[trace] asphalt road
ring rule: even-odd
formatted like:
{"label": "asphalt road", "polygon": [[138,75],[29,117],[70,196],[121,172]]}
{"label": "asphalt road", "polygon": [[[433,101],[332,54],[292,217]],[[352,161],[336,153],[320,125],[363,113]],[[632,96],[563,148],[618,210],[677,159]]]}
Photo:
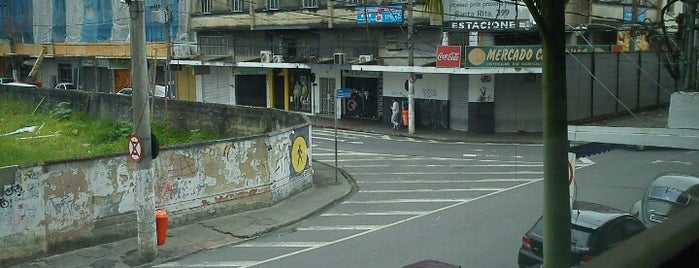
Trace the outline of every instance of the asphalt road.
{"label": "asphalt road", "polygon": [[[543,201],[542,147],[537,145],[449,143],[344,131],[338,131],[338,165],[349,173],[357,182],[359,191],[343,202],[316,216],[291,227],[236,245],[199,253],[172,264],[182,267],[400,267],[426,259],[432,259],[466,267],[515,267],[521,237],[541,214]],[[627,210],[635,199],[639,199],[652,175],[667,171],[697,172],[699,153],[694,151],[649,149],[644,151],[619,150],[589,157],[577,162],[576,179],[579,199],[600,203]],[[333,129],[314,129],[312,154],[314,159],[330,164],[335,164],[335,135]]]}

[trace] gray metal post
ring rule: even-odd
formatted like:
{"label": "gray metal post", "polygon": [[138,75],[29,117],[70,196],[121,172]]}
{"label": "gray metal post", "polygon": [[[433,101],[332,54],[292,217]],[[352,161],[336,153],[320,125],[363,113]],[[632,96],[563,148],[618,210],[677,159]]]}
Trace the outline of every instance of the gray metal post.
{"label": "gray metal post", "polygon": [[150,121],[150,111],[148,103],[148,72],[146,52],[144,6],[144,0],[128,1],[131,20],[131,70],[133,93],[132,97],[133,105],[133,124],[134,132],[142,141],[142,154],[141,161],[137,163],[137,167],[134,173],[134,180],[136,184],[136,205],[138,236],[138,248],[142,262],[150,262],[154,260],[157,253],[156,238],[154,184],[152,170],[151,136]]}
{"label": "gray metal post", "polygon": [[[415,82],[415,75],[412,71],[409,75],[408,98],[408,134],[415,134],[415,119],[414,112],[415,106],[414,102]],[[414,36],[413,38],[414,30],[414,20],[413,16],[414,0],[410,0],[408,10],[408,65],[412,67],[414,64]]]}

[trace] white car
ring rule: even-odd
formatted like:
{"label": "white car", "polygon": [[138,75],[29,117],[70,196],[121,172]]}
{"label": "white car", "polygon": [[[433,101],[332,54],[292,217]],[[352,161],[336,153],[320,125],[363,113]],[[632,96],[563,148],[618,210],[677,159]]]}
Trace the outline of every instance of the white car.
{"label": "white car", "polygon": [[69,90],[77,90],[77,88],[73,83],[67,82],[61,82],[63,83],[58,83],[54,88],[54,89]]}
{"label": "white car", "polygon": [[133,94],[133,89],[129,87],[127,87],[119,90],[116,94],[119,95],[128,96],[132,96]]}

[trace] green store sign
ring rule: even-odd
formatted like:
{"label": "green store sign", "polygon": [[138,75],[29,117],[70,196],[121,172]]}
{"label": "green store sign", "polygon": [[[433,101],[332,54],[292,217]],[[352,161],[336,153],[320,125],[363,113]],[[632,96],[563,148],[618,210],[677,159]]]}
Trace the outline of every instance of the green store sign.
{"label": "green store sign", "polygon": [[[541,62],[543,54],[543,50],[541,46],[489,46],[487,47],[466,47],[466,52],[465,67],[541,67]],[[573,53],[611,52],[610,46],[599,45],[597,46],[566,46],[566,52]]]}

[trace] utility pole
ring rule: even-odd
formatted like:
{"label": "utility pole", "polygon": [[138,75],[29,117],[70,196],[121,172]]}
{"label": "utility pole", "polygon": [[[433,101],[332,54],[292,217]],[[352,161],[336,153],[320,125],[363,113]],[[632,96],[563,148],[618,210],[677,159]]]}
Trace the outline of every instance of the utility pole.
{"label": "utility pole", "polygon": [[171,32],[171,18],[169,8],[169,0],[164,0],[165,21],[166,33],[165,31],[166,45],[166,60],[164,68],[165,72],[165,78],[166,84],[165,93],[166,101],[171,95],[171,85],[172,87],[171,78],[171,71],[170,64],[172,51],[171,45],[172,47]]}
{"label": "utility pole", "polygon": [[[408,134],[415,134],[414,98],[415,87],[416,77],[415,73],[411,71],[408,78],[409,85],[408,83]],[[408,65],[412,67],[414,64],[414,21],[413,16],[414,0],[410,0],[408,7]]]}
{"label": "utility pole", "polygon": [[638,33],[636,28],[637,28],[639,12],[638,11],[639,0],[633,0],[632,5],[631,24],[630,35],[631,39],[630,37],[629,51],[636,51],[638,50],[637,41],[638,40],[637,35]]}
{"label": "utility pole", "polygon": [[686,17],[685,30],[684,28],[686,39],[686,61],[682,64],[686,69],[684,73],[684,77],[683,90],[687,92],[693,92],[697,90],[697,85],[696,81],[697,77],[697,69],[695,40],[697,27],[697,19],[696,15],[697,11],[697,4],[698,0],[683,0]]}
{"label": "utility pole", "polygon": [[133,126],[135,135],[140,138],[142,155],[136,165],[133,179],[136,184],[136,192],[135,196],[138,233],[138,251],[143,262],[150,262],[154,260],[157,253],[156,242],[155,205],[154,184],[152,170],[152,156],[150,118],[150,111],[148,103],[148,70],[146,54],[144,6],[144,0],[127,0],[131,20],[130,28],[131,36],[131,74],[133,91],[132,100]]}

